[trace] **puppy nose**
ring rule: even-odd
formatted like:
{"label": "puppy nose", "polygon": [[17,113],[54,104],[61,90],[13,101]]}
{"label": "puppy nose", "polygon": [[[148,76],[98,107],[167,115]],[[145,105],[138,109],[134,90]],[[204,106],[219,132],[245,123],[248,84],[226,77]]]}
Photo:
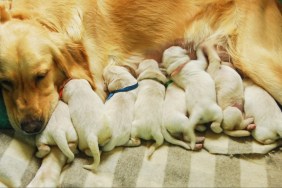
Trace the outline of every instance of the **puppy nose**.
{"label": "puppy nose", "polygon": [[35,120],[31,121],[26,121],[21,123],[21,129],[27,134],[36,134],[42,131],[43,125],[43,121],[39,120]]}

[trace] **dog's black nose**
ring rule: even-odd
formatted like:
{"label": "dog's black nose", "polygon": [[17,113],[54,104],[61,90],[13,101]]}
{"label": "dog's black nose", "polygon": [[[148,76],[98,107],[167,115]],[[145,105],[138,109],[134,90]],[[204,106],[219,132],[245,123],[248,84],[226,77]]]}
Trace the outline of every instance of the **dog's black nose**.
{"label": "dog's black nose", "polygon": [[36,134],[42,131],[43,127],[43,121],[39,120],[36,120],[32,121],[26,121],[21,123],[21,129],[27,134]]}

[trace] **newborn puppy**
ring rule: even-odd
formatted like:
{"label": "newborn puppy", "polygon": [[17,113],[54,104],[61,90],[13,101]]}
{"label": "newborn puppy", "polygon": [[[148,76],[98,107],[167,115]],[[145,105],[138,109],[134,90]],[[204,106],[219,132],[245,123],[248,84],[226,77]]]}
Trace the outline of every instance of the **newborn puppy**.
{"label": "newborn puppy", "polygon": [[[172,144],[182,146],[182,147],[187,149],[191,149],[191,147],[186,143],[180,140],[178,140],[171,136],[187,135],[189,133],[185,133],[183,132],[187,131],[186,127],[189,123],[189,120],[187,116],[187,110],[185,98],[185,94],[184,90],[178,87],[175,83],[172,83],[167,86],[163,108],[162,133],[166,141]],[[196,150],[202,149],[203,145],[203,144],[198,143],[200,144],[196,144],[195,149]],[[198,139],[202,141],[205,139],[202,137]]]}
{"label": "newborn puppy", "polygon": [[243,103],[244,93],[243,82],[240,76],[234,69],[227,65],[221,64],[221,61],[213,45],[203,45],[204,49],[208,57],[209,61],[209,65],[207,71],[215,81],[217,101],[218,105],[222,108],[223,112],[223,116],[222,127],[224,131],[227,135],[235,137],[239,137],[250,136],[250,131],[256,127],[253,123],[253,118],[244,119],[242,111],[243,111]]}
{"label": "newborn puppy", "polygon": [[78,146],[80,150],[85,152],[86,155],[94,157],[94,162],[90,165],[84,165],[83,168],[90,170],[96,170],[100,162],[100,158],[99,145],[103,146],[110,140],[111,136],[111,130],[108,124],[108,120],[104,112],[104,105],[101,99],[92,89],[90,85],[86,80],[82,79],[73,79],[66,83],[64,87],[62,96],[64,101],[68,104],[72,121],[75,128],[77,132],[79,140]]}
{"label": "newborn puppy", "polygon": [[78,139],[77,134],[73,125],[71,121],[68,105],[61,101],[59,101],[57,106],[54,111],[44,131],[36,136],[36,143],[38,150],[36,154],[37,157],[42,158],[46,156],[50,152],[50,148],[49,145],[57,145],[59,148],[68,159],[67,163],[68,162],[70,162],[74,160],[74,155],[72,151],[76,150]]}
{"label": "newborn puppy", "polygon": [[137,146],[141,144],[140,140],[135,142],[134,140],[130,140],[131,128],[132,123],[133,119],[134,109],[134,104],[136,99],[137,93],[137,89],[138,85],[137,81],[130,73],[127,68],[120,66],[108,66],[104,71],[103,76],[106,84],[110,93],[110,94],[105,104],[105,112],[109,120],[109,124],[112,131],[112,136],[110,141],[104,146],[102,148],[103,151],[111,151],[114,147],[119,146]]}
{"label": "newborn puppy", "polygon": [[245,113],[247,117],[253,117],[256,128],[252,131],[252,135],[254,139],[263,144],[270,144],[274,142],[278,139],[282,137],[282,116],[281,111],[275,100],[274,100],[270,94],[260,87],[256,85],[250,80],[244,80],[245,92],[245,102],[244,107]]}
{"label": "newborn puppy", "polygon": [[140,138],[147,140],[154,139],[156,142],[150,148],[147,155],[149,157],[152,155],[156,148],[163,144],[164,139],[161,131],[162,117],[162,111],[165,94],[165,88],[163,84],[166,83],[167,80],[160,70],[156,61],[151,59],[149,60],[145,60],[140,63],[137,70],[139,85],[137,99],[135,104],[134,115],[134,120],[132,124],[132,128],[131,137],[137,140]]}
{"label": "newborn puppy", "polygon": [[215,84],[213,80],[210,76],[205,70],[207,67],[207,62],[204,55],[202,50],[199,48],[196,52],[198,60],[190,60],[186,50],[182,48],[177,46],[173,46],[165,50],[163,54],[163,65],[166,69],[172,80],[178,85],[185,90],[187,110],[189,114],[189,124],[187,124],[185,133],[186,132],[190,133],[185,137],[190,137],[192,150],[195,146],[196,138],[194,130],[197,125],[211,122],[211,128],[213,132],[218,133],[222,132],[221,124],[223,116],[221,108],[217,105],[216,101],[216,97]]}

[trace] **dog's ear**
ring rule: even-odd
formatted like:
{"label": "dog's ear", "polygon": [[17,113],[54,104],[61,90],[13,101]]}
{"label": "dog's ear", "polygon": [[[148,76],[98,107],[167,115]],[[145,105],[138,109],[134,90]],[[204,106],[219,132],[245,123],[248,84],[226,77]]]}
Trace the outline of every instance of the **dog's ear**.
{"label": "dog's ear", "polygon": [[129,73],[134,77],[137,78],[137,74],[134,68],[127,65],[123,65],[124,67],[128,69]]}
{"label": "dog's ear", "polygon": [[140,81],[144,79],[155,79],[159,81],[164,84],[168,81],[168,80],[165,75],[163,75],[160,71],[152,70],[147,70],[143,72],[139,75],[137,80]]}
{"label": "dog's ear", "polygon": [[9,13],[6,9],[5,4],[0,2],[0,23],[4,23],[10,20],[11,19],[11,15]]}
{"label": "dog's ear", "polygon": [[59,68],[65,75],[68,78],[80,79],[84,79],[88,81],[93,89],[97,89],[96,88],[93,77],[90,70],[88,57],[82,44],[83,43],[73,42],[69,40],[62,40],[62,36],[57,36],[60,34],[54,33],[55,36],[52,36],[52,40],[53,44],[51,48],[54,61]]}

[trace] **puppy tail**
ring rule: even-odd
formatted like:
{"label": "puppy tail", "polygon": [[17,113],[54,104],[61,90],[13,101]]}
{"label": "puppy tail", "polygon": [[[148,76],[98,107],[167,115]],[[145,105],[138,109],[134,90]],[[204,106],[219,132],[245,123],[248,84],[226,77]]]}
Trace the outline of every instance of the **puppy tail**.
{"label": "puppy tail", "polygon": [[251,133],[249,131],[245,130],[234,130],[228,131],[230,130],[224,130],[224,133],[229,136],[234,137],[246,137],[251,135]]}
{"label": "puppy tail", "polygon": [[94,160],[95,161],[91,164],[89,165],[84,165],[83,168],[94,171],[96,170],[100,163],[100,153],[99,148],[98,139],[96,135],[92,135],[88,136],[87,140],[89,148],[93,156]]}
{"label": "puppy tail", "polygon": [[74,154],[69,147],[69,146],[66,136],[65,132],[57,131],[58,132],[54,133],[54,137],[53,138],[54,140],[57,144],[59,148],[68,159],[67,162],[69,163],[73,161],[74,159]]}
{"label": "puppy tail", "polygon": [[171,136],[165,127],[162,126],[161,129],[162,127],[162,133],[166,141],[172,144],[180,146],[188,150],[191,150],[191,147],[186,143],[184,141],[178,140]]}
{"label": "puppy tail", "polygon": [[190,141],[190,145],[192,150],[194,150],[196,145],[196,139],[195,128],[196,126],[199,121],[199,117],[197,116],[192,116],[189,120],[187,124],[187,126],[185,130],[186,134],[188,134]]}

